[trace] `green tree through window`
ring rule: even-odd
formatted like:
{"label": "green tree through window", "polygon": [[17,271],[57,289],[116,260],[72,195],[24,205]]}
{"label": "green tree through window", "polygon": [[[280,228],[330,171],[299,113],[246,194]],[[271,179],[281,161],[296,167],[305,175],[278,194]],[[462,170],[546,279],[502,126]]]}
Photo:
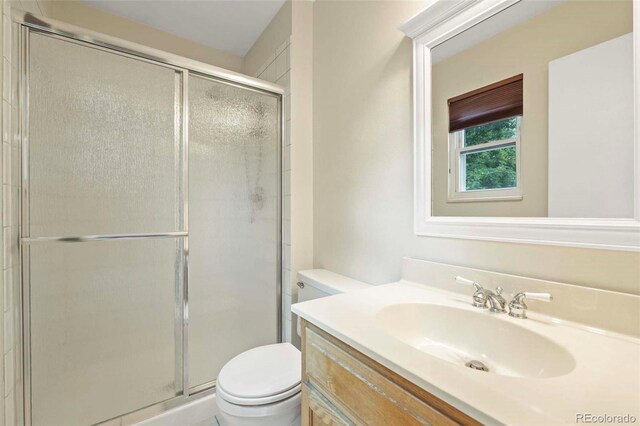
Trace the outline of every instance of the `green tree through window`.
{"label": "green tree through window", "polygon": [[[466,190],[478,190],[516,187],[516,144],[479,152],[470,152],[463,154],[463,164],[465,168],[465,184]],[[469,128],[464,130],[464,146],[466,147],[513,138],[517,135],[517,117]]]}

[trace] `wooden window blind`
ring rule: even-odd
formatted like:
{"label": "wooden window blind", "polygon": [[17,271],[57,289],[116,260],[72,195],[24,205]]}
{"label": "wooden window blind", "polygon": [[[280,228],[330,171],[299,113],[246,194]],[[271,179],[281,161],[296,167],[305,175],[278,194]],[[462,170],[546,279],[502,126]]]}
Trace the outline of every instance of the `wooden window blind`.
{"label": "wooden window blind", "polygon": [[452,98],[448,100],[449,116],[449,133],[467,128],[523,114],[523,73]]}

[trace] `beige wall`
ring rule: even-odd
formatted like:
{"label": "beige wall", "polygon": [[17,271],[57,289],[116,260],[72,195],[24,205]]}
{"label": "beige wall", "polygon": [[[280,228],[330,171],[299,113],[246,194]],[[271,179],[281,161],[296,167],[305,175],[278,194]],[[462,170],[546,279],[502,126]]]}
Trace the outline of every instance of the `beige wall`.
{"label": "beige wall", "polygon": [[255,76],[261,66],[265,64],[277,48],[290,38],[292,31],[292,0],[287,0],[270,23],[246,54],[244,60],[243,73],[251,76]]}
{"label": "beige wall", "polygon": [[[628,33],[632,31],[632,0],[616,1],[579,1],[573,0],[561,5],[433,66],[433,198],[434,214],[438,216],[547,216],[548,152],[548,65],[550,61]],[[521,73],[524,73],[524,114],[521,137],[521,148],[523,199],[519,201],[448,203],[448,116],[447,99]]]}
{"label": "beige wall", "polygon": [[402,255],[586,286],[640,294],[640,254],[636,253],[426,237],[418,237],[413,234],[412,109],[411,67],[412,61],[411,42],[396,27],[423,8],[425,3],[416,2],[350,1],[319,1],[314,6],[313,101],[314,133],[314,267],[322,267],[359,279],[375,283],[391,282],[399,277]]}
{"label": "beige wall", "polygon": [[[309,1],[294,1],[292,9],[291,80],[291,145],[290,149],[291,163],[291,235],[292,301],[297,303],[297,271],[313,268],[313,212],[313,112],[312,97],[313,71],[313,3]],[[299,344],[299,338],[296,333],[296,317],[292,316],[293,331],[292,335],[294,344]]]}
{"label": "beige wall", "polygon": [[40,0],[39,2],[44,14],[51,18],[112,36],[203,62],[230,70],[239,72],[243,72],[243,58],[224,51],[200,44],[155,28],[90,7],[75,0]]}

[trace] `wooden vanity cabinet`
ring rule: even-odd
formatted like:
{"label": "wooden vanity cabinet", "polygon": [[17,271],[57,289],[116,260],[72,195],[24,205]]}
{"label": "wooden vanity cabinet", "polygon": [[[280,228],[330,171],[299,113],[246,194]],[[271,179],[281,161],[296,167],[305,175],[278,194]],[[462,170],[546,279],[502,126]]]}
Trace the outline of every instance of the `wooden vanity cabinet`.
{"label": "wooden vanity cabinet", "polygon": [[421,426],[430,425],[481,425],[477,421],[403,378],[339,340],[311,324],[303,320],[302,329],[303,374],[302,379],[302,426],[339,425]]}

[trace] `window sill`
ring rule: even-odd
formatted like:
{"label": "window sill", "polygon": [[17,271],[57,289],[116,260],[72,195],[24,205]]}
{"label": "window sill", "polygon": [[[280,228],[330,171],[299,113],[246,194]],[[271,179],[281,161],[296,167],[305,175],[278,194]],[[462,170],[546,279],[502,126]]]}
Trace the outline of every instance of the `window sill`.
{"label": "window sill", "polygon": [[521,195],[505,195],[501,196],[487,196],[455,197],[457,198],[450,197],[446,198],[448,203],[455,203],[478,202],[484,202],[507,201],[521,201],[524,197]]}

